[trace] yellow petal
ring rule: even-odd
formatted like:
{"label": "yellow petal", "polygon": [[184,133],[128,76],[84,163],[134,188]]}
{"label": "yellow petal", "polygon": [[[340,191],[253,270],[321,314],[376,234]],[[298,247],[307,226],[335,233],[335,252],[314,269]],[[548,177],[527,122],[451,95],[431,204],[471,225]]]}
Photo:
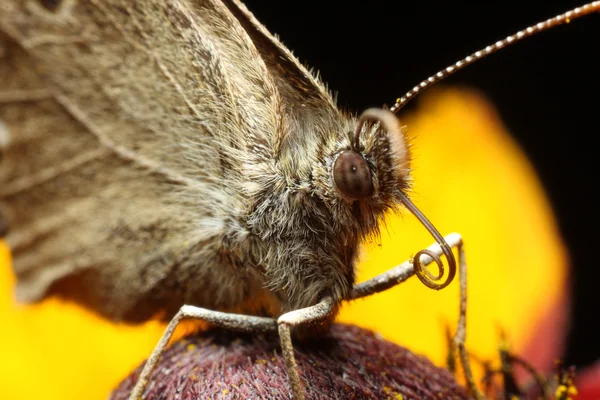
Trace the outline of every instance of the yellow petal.
{"label": "yellow petal", "polygon": [[112,324],[74,305],[54,299],[48,300],[39,305],[17,306],[13,299],[14,278],[9,267],[9,252],[5,244],[0,241],[0,319],[2,326],[0,333],[0,399],[22,400],[29,399],[62,400],[77,399],[106,399],[111,389],[146,357],[154,346],[164,328],[161,324],[150,322],[142,326],[134,327]]}
{"label": "yellow petal", "polygon": [[[416,115],[401,116],[414,140],[414,167],[415,189],[412,198],[444,235],[456,230],[464,236],[469,267],[469,312],[468,347],[481,355],[493,355],[497,342],[497,325],[504,328],[517,348],[527,342],[530,330],[559,296],[565,276],[566,257],[548,203],[529,163],[507,134],[494,112],[481,97],[467,91],[446,91],[425,97]],[[0,355],[0,399],[104,399],[115,384],[148,355],[162,332],[163,325],[151,322],[139,327],[133,327],[111,324],[71,304],[50,300],[35,306],[15,306],[13,299],[14,276],[10,273],[8,248],[0,241]],[[458,292],[456,283],[441,292],[431,291],[414,279],[385,293],[358,301],[343,309],[339,320],[371,328],[388,338],[427,355],[441,365],[446,352],[443,324],[457,320]],[[365,280],[396,265],[433,241],[420,225],[408,214],[406,218],[390,217],[388,223],[389,235],[384,235],[380,246],[372,245],[366,250],[360,265],[359,280]]]}

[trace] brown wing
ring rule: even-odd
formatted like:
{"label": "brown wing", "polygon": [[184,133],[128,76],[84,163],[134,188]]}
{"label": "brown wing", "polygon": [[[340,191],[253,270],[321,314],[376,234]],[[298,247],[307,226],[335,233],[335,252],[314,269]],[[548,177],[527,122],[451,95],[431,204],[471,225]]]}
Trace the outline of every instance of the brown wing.
{"label": "brown wing", "polygon": [[[333,98],[323,83],[302,65],[284,45],[261,24],[239,0],[224,0],[223,3],[238,20],[253,42],[271,75],[282,100],[281,107],[288,118],[287,130],[282,129],[273,144],[273,152],[281,169],[285,171],[294,171],[300,181],[309,181],[313,173],[314,155],[320,153],[319,144],[323,142],[323,136],[345,133],[339,131],[349,120],[348,116],[339,112]],[[350,121],[353,130],[354,122]]]}
{"label": "brown wing", "polygon": [[[325,85],[303,66],[284,45],[261,24],[247,8],[247,7],[238,0],[224,0],[223,3],[238,20],[249,36],[263,59],[273,78],[281,96],[284,100],[283,105],[288,106],[289,110],[299,116],[303,109],[312,111],[307,105],[313,108],[325,108],[328,112],[337,111],[335,103]],[[305,107],[297,107],[298,103],[302,103]]]}
{"label": "brown wing", "polygon": [[0,8],[0,108],[2,159],[0,166],[0,210],[10,229],[6,239],[13,251],[14,268],[18,278],[17,295],[23,301],[34,301],[56,292],[84,303],[112,319],[144,320],[163,308],[170,314],[185,302],[216,308],[234,307],[262,283],[249,278],[248,272],[233,267],[220,256],[225,250],[221,239],[238,231],[246,209],[244,162],[268,162],[282,125],[280,98],[268,70],[243,27],[221,3],[213,1],[188,2],[168,1],[62,1],[57,7],[42,7],[49,2],[5,0]]}

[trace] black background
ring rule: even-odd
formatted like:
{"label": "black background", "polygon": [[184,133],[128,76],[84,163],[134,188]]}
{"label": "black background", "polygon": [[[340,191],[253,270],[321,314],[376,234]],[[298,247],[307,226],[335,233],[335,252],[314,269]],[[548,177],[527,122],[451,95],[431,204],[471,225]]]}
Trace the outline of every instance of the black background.
{"label": "black background", "polygon": [[[548,192],[559,221],[560,228],[569,248],[572,265],[573,320],[565,362],[582,367],[600,359],[599,298],[598,248],[596,231],[598,218],[596,198],[598,149],[596,145],[600,121],[600,14],[595,14],[529,38],[472,65],[448,79],[444,83],[466,85],[482,90],[497,107],[502,119],[533,162]],[[390,105],[415,84],[470,53],[528,26],[582,4],[574,1],[523,0],[481,1],[477,2],[385,1],[358,2],[313,0],[257,1],[246,0],[249,9],[296,54],[303,63],[319,70],[331,89],[337,92],[340,105],[358,111],[370,106]]]}

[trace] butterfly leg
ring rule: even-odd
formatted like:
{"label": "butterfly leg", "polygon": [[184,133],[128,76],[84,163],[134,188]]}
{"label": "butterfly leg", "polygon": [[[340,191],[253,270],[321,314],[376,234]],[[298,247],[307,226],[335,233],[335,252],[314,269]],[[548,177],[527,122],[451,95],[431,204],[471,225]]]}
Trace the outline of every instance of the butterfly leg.
{"label": "butterfly leg", "polygon": [[228,329],[247,332],[263,332],[274,331],[278,328],[275,320],[271,318],[251,316],[238,314],[219,312],[188,305],[184,305],[170,322],[155,348],[146,363],[129,397],[129,400],[138,400],[142,398],[142,394],[149,377],[159,358],[169,341],[177,326],[182,320],[189,319],[193,319],[205,321]]}
{"label": "butterfly leg", "polygon": [[[354,286],[348,300],[361,298],[387,290],[405,281],[415,274],[415,269],[412,261],[407,261],[371,279]],[[462,248],[462,238],[458,233],[453,233],[444,238],[451,248]],[[427,249],[440,257],[443,255],[441,247],[437,244],[433,244]],[[432,258],[424,254],[421,258],[423,265],[426,266],[433,262]],[[464,258],[459,256],[459,264],[462,261],[464,264]],[[462,268],[459,273],[464,276]],[[466,290],[465,292],[465,302],[466,300]],[[466,264],[464,267],[466,272]],[[463,264],[460,264],[461,269]]]}
{"label": "butterfly leg", "polygon": [[459,319],[456,332],[453,341],[458,351],[467,385],[470,391],[477,400],[484,400],[485,396],[480,392],[474,380],[467,351],[465,346],[466,338],[466,323],[467,301],[467,283],[466,264],[463,244],[461,240],[457,247],[458,249],[459,271],[459,276],[460,292],[459,296],[460,300],[459,309]]}
{"label": "butterfly leg", "polygon": [[326,319],[334,309],[335,303],[331,297],[326,297],[314,306],[292,311],[282,315],[277,321],[281,346],[286,366],[287,373],[290,380],[294,400],[304,400],[305,398],[294,355],[290,329],[292,327],[314,323],[317,323]]}
{"label": "butterfly leg", "polygon": [[[477,399],[483,399],[484,397],[479,391],[474,381],[467,352],[465,347],[466,333],[467,289],[467,269],[462,238],[459,234],[454,233],[445,237],[446,241],[451,248],[456,248],[458,252],[460,293],[459,308],[459,318],[455,335],[453,341],[454,345],[458,351],[466,380],[469,389]],[[373,294],[387,290],[405,281],[415,274],[415,269],[412,261],[407,261],[398,266],[365,282],[355,285],[349,297],[350,300],[366,297]],[[440,257],[444,254],[441,248],[438,244],[433,244],[427,249]],[[424,267],[434,261],[432,258],[425,255],[421,257]]]}

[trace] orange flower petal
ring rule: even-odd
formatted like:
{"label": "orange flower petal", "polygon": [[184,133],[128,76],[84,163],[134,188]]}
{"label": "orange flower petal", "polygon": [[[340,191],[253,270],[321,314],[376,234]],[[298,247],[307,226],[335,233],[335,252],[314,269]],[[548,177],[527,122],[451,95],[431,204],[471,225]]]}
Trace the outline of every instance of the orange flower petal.
{"label": "orange flower petal", "polygon": [[573,397],[576,400],[596,400],[600,399],[600,360],[594,364],[576,375],[576,387],[577,395]]}

